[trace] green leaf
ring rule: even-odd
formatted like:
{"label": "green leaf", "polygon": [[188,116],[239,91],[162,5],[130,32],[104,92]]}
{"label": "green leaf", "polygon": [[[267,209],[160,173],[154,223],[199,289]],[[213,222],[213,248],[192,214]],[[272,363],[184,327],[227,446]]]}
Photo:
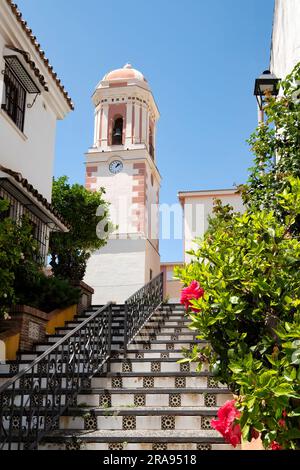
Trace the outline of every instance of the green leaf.
{"label": "green leaf", "polygon": [[250,426],[247,424],[246,423],[242,429],[242,434],[243,440],[248,441],[249,437],[250,430]]}

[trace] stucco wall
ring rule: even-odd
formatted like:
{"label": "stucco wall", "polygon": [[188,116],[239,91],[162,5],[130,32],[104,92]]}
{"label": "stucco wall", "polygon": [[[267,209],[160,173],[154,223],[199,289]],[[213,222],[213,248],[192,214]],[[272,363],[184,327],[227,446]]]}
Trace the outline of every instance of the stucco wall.
{"label": "stucco wall", "polygon": [[[25,113],[24,130],[22,134],[4,110],[0,110],[0,163],[4,166],[19,172],[41,193],[50,201],[51,197],[55,142],[56,116],[50,107],[45,102],[42,94],[37,99],[32,108],[25,108]],[[0,29],[0,70],[5,69],[5,64],[3,56],[5,51],[8,51],[4,47],[7,42],[7,38],[2,35]],[[2,104],[3,90],[3,75],[0,73],[0,99]],[[27,100],[25,104],[32,103],[35,95],[27,94]]]}
{"label": "stucco wall", "polygon": [[155,248],[148,239],[147,241],[146,239],[145,266],[145,283],[149,282],[150,280],[150,268],[152,271],[152,279],[160,273],[160,256],[156,249]]}
{"label": "stucco wall", "polygon": [[93,304],[104,304],[109,301],[114,301],[118,303],[122,303],[137,290],[145,284],[145,249],[146,240],[140,239],[138,240],[109,240],[108,244],[100,250],[92,255],[88,263],[86,274],[84,281],[89,285],[94,288]]}
{"label": "stucco wall", "polygon": [[272,72],[279,78],[285,78],[286,76],[300,60],[300,0],[275,0],[275,6],[273,28],[271,54],[271,63],[270,67]]}
{"label": "stucco wall", "polygon": [[186,197],[184,201],[184,259],[186,263],[190,262],[191,258],[192,257],[185,252],[197,247],[193,241],[197,237],[202,237],[208,228],[208,221],[209,215],[212,215],[214,202],[215,199],[221,199],[224,204],[229,204],[233,206],[234,210],[239,211],[243,211],[243,206],[241,197],[239,194],[219,195],[217,194],[213,195]]}
{"label": "stucco wall", "polygon": [[164,299],[168,298],[168,303],[178,303],[180,299],[180,295],[182,288],[182,283],[178,280],[174,279],[174,266],[183,266],[183,263],[179,262],[174,264],[172,263],[161,263],[161,270],[164,276]]}

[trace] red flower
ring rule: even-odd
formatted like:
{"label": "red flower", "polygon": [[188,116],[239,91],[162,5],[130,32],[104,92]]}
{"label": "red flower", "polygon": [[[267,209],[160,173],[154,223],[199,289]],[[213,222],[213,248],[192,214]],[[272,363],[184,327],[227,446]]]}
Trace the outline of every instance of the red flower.
{"label": "red flower", "polygon": [[271,443],[271,450],[282,450],[282,448],[278,442],[274,441]]}
{"label": "red flower", "polygon": [[282,411],[282,416],[285,417],[287,417],[287,413],[285,409]]}
{"label": "red flower", "polygon": [[240,425],[235,423],[236,418],[239,418],[241,414],[235,407],[235,400],[232,400],[225,403],[218,411],[218,420],[211,420],[211,426],[215,429],[222,434],[226,442],[231,444],[234,447],[241,443],[241,432]]}
{"label": "red flower", "polygon": [[196,312],[200,311],[199,309],[191,306],[191,300],[198,299],[204,296],[204,289],[200,287],[200,284],[195,280],[193,280],[190,285],[182,290],[181,294],[180,303],[184,305],[186,310],[187,310],[191,307],[194,312]]}
{"label": "red flower", "polygon": [[285,420],[281,418],[282,419],[279,419],[278,423],[280,427],[284,428],[286,425],[286,424]]}

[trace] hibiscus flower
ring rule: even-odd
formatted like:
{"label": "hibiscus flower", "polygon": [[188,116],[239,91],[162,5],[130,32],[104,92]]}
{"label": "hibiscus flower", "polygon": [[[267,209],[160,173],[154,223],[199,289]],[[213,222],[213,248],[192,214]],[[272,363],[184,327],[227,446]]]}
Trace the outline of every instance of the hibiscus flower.
{"label": "hibiscus flower", "polygon": [[215,419],[211,420],[211,426],[216,430],[221,433],[227,443],[230,443],[234,447],[241,443],[241,432],[240,425],[235,422],[236,419],[240,417],[241,413],[236,409],[235,404],[235,400],[233,400],[225,403],[218,411],[218,418],[216,421]]}
{"label": "hibiscus flower", "polygon": [[204,296],[204,289],[200,287],[200,284],[195,280],[193,280],[190,285],[182,290],[181,294],[180,303],[184,305],[186,310],[190,309],[191,307],[194,312],[197,312],[201,310],[191,305],[191,300],[196,300]]}

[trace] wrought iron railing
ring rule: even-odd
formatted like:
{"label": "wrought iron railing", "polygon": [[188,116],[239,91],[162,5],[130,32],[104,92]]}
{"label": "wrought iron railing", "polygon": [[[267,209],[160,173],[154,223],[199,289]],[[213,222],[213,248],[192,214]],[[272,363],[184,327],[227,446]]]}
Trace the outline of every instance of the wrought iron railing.
{"label": "wrought iron railing", "polygon": [[94,374],[102,370],[111,353],[111,328],[112,304],[109,303],[92,314],[75,328],[43,353],[30,365],[0,387],[0,449],[36,449],[39,442],[45,434],[54,429],[55,425],[68,406],[73,403],[76,396]]}
{"label": "wrought iron railing", "polygon": [[163,303],[163,273],[162,272],[130,297],[125,303],[124,337],[124,352],[126,353],[128,345],[132,342],[134,338],[153,313]]}

